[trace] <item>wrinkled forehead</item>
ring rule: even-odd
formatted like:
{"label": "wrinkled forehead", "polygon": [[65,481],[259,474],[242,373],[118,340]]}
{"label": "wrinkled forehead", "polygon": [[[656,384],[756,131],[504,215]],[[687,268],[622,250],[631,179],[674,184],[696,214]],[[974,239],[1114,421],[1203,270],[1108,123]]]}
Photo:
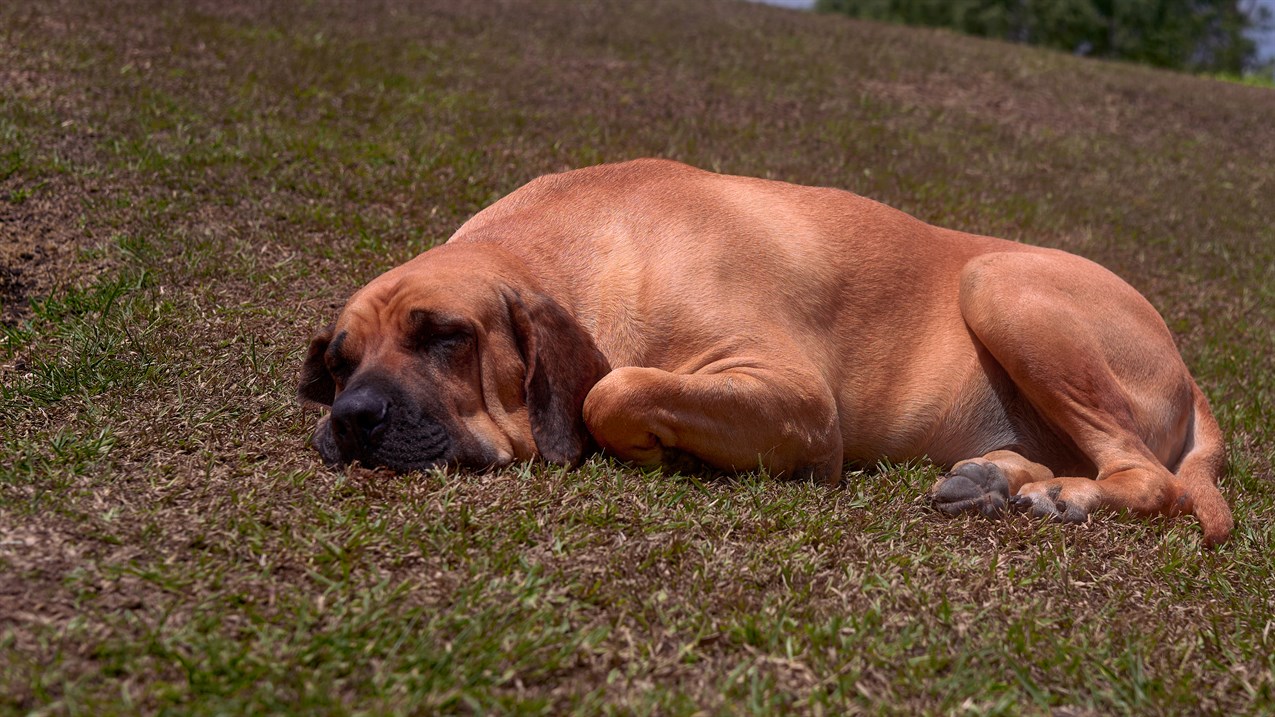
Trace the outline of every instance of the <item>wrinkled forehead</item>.
{"label": "wrinkled forehead", "polygon": [[497,282],[475,267],[460,265],[456,262],[422,261],[417,259],[381,275],[353,295],[337,320],[335,336],[346,334],[346,341],[368,342],[382,337],[401,336],[417,327],[424,317],[438,323],[485,323],[500,300],[500,290]]}

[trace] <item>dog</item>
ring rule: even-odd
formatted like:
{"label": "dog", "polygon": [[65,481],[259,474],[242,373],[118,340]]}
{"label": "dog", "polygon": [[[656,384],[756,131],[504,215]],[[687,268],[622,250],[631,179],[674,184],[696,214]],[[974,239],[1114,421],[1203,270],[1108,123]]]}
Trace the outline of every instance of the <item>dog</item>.
{"label": "dog", "polygon": [[924,457],[948,469],[929,494],[942,513],[1022,511],[1078,523],[1100,506],[1145,515],[1195,515],[1210,546],[1226,541],[1233,527],[1230,510],[1216,484],[1226,465],[1222,433],[1162,318],[1142,295],[1107,269],[1066,252],[931,226],[900,211],[845,191],[712,173],[671,161],[650,159],[587,168],[538,178],[476,214],[445,243],[381,275],[353,295],[335,322],[312,339],[301,371],[299,397],[329,408],[311,439],[324,461],[411,471],[441,465],[486,469],[537,458],[573,466],[595,447],[643,467],[692,461],[725,471],[764,470],[775,476],[810,477],[836,485],[846,464]]}

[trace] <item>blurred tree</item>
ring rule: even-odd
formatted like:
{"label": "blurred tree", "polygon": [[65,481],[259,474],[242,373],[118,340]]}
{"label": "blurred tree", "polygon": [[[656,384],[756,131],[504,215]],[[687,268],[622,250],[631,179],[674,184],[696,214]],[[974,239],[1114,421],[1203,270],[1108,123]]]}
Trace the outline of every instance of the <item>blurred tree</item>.
{"label": "blurred tree", "polygon": [[917,25],[953,28],[966,33],[1040,45],[1092,56],[1131,60],[1152,65],[1196,71],[1241,73],[1255,56],[1255,42],[1244,34],[1251,21],[1238,0],[817,0],[817,9],[845,13],[858,17]]}

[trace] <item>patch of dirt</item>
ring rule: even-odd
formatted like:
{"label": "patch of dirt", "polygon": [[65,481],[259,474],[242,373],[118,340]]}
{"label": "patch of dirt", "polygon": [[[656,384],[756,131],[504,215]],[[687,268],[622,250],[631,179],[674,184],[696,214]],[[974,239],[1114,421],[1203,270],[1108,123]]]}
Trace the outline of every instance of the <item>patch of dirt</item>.
{"label": "patch of dirt", "polygon": [[68,286],[83,286],[112,265],[110,258],[104,255],[86,256],[83,249],[92,245],[96,239],[85,225],[83,198],[97,193],[94,187],[76,186],[69,182],[42,183],[34,190],[11,180],[0,184],[0,323],[11,326],[29,317],[31,300],[48,296]]}
{"label": "patch of dirt", "polygon": [[12,141],[0,142],[0,322],[10,327],[30,316],[30,300],[48,296],[63,287],[88,283],[110,265],[106,257],[86,257],[82,250],[93,245],[91,215],[84,200],[100,191],[96,182],[70,174],[46,171],[38,166],[52,160],[66,168],[98,165],[95,144],[99,132],[88,125],[92,110],[91,95],[74,72],[52,52],[36,53],[23,40],[52,32],[60,36],[75,30],[59,13],[32,7],[26,11],[0,15],[0,24],[14,34],[0,40],[0,120],[5,120]]}
{"label": "patch of dirt", "polygon": [[64,591],[58,589],[58,585],[73,568],[83,564],[85,545],[74,535],[77,531],[74,525],[58,525],[56,521],[36,527],[23,518],[1,513],[5,527],[0,527],[0,572],[0,626],[37,622],[45,623],[58,619],[67,619],[74,615],[74,605]]}

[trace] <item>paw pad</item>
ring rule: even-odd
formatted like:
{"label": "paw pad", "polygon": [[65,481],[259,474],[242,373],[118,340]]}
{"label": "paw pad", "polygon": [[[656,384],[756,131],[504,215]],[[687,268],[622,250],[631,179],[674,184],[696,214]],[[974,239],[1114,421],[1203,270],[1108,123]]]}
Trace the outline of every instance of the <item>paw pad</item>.
{"label": "paw pad", "polygon": [[946,514],[953,515],[970,510],[975,510],[988,517],[994,517],[1002,513],[1009,499],[1009,484],[1002,471],[995,464],[966,463],[956,468],[941,479],[932,490],[931,497],[937,509]]}

